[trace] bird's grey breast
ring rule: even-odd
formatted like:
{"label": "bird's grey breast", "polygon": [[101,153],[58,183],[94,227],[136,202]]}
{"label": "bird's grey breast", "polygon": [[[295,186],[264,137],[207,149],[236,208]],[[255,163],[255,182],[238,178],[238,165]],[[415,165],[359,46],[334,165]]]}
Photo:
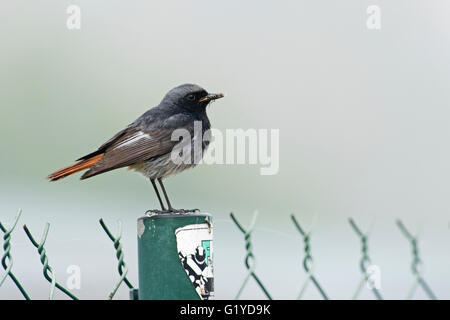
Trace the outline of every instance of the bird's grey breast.
{"label": "bird's grey breast", "polygon": [[[140,172],[150,179],[163,178],[178,173],[187,169],[195,167],[202,158],[209,144],[209,137],[204,138],[209,135],[210,122],[206,114],[195,114],[180,112],[170,115],[166,115],[164,119],[159,118],[160,114],[156,113],[145,114],[134,123],[144,130],[163,130],[170,134],[172,139],[177,142],[174,148],[183,141],[177,140],[181,136],[189,138],[190,150],[190,161],[185,161],[181,162],[174,161],[172,153],[174,149],[167,153],[152,157],[141,164],[131,167]],[[158,118],[157,125],[148,120]],[[182,131],[176,131],[177,129]]]}

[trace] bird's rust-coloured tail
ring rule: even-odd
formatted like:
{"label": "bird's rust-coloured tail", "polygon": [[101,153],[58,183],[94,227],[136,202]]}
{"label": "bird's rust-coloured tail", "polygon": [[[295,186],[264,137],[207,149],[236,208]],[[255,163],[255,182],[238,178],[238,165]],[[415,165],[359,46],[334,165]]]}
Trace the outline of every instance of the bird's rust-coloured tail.
{"label": "bird's rust-coloured tail", "polygon": [[50,181],[55,181],[83,170],[89,169],[90,167],[94,165],[103,158],[104,154],[100,154],[81,161],[75,164],[59,170],[51,174],[47,177]]}

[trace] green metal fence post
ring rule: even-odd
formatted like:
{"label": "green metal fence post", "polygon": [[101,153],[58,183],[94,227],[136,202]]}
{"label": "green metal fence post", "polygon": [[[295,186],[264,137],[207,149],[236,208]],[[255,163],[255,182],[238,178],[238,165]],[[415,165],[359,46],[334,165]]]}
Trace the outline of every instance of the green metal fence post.
{"label": "green metal fence post", "polygon": [[210,215],[205,213],[189,213],[185,214],[150,214],[138,219],[138,269],[139,279],[138,300],[151,300],[206,299],[213,295],[214,288],[213,283],[213,251],[212,240],[213,232]]}

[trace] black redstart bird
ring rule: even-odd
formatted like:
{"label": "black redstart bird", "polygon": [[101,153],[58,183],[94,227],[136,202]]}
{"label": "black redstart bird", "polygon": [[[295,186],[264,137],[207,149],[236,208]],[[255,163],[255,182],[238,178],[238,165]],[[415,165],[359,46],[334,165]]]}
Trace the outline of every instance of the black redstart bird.
{"label": "black redstart bird", "polygon": [[[89,169],[82,175],[81,179],[86,179],[105,172],[124,167],[128,167],[141,173],[150,179],[157,196],[163,212],[186,212],[184,209],[177,210],[172,207],[161,179],[197,165],[195,161],[189,163],[173,161],[171,154],[173,149],[179,142],[172,139],[173,130],[182,129],[187,130],[191,136],[192,151],[196,149],[193,145],[196,139],[202,139],[201,147],[202,155],[208,145],[208,141],[203,141],[203,134],[210,129],[210,122],[206,113],[206,108],[211,101],[222,98],[224,94],[209,94],[206,90],[195,84],[183,84],[169,91],[157,106],[147,111],[127,127],[119,132],[93,152],[80,158],[77,163],[48,175],[49,180],[54,181],[84,170]],[[158,180],[169,208],[166,209],[161,199],[155,180]],[[199,134],[194,129],[196,122],[200,123],[202,129]]]}

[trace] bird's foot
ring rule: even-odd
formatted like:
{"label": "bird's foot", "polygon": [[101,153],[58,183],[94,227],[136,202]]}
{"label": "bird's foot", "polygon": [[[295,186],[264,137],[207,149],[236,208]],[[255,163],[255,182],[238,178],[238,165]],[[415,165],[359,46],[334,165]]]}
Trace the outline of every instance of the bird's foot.
{"label": "bird's foot", "polygon": [[168,214],[173,212],[169,210],[162,210],[150,209],[145,212],[146,215],[163,214]]}
{"label": "bird's foot", "polygon": [[173,208],[169,209],[172,213],[185,214],[192,212],[199,212],[200,210],[196,208],[197,209],[176,209]]}
{"label": "bird's foot", "polygon": [[197,209],[180,209],[168,208],[170,209],[161,210],[151,209],[146,211],[145,213],[146,215],[159,214],[168,214],[172,213],[179,214],[186,214],[190,212],[199,212],[200,210],[196,208]]}

